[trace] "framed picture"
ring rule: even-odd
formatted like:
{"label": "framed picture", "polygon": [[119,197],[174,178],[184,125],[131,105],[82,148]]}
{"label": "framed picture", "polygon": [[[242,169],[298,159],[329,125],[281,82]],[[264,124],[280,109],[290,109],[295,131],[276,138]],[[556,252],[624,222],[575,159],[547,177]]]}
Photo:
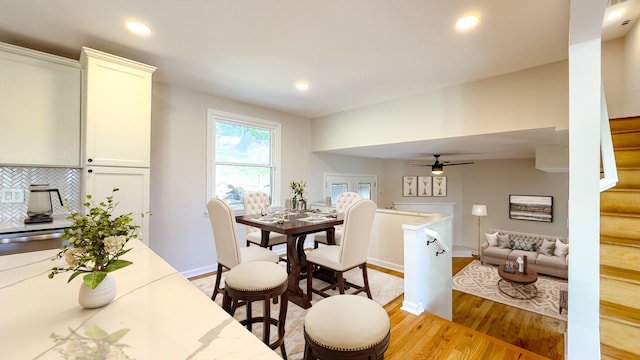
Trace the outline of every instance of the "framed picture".
{"label": "framed picture", "polygon": [[433,196],[432,193],[432,180],[431,176],[418,176],[418,192],[417,196],[422,197],[429,197]]}
{"label": "framed picture", "polygon": [[407,197],[408,196],[417,196],[417,187],[418,185],[417,180],[417,176],[403,176],[403,196]]}
{"label": "framed picture", "polygon": [[514,195],[509,195],[509,218],[513,219],[546,222],[553,222],[553,197],[551,196]]}
{"label": "framed picture", "polygon": [[446,197],[447,195],[447,181],[446,176],[434,176],[432,180],[433,188],[433,196],[436,197]]}

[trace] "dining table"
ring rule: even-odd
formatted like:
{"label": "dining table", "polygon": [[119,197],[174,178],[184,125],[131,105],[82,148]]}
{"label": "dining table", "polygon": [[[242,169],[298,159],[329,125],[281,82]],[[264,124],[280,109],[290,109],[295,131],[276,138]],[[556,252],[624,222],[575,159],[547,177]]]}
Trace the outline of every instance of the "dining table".
{"label": "dining table", "polygon": [[287,236],[288,284],[288,300],[305,309],[310,308],[311,304],[307,294],[300,288],[299,283],[306,271],[306,257],[304,251],[304,244],[307,235],[319,232],[326,232],[329,245],[335,245],[335,226],[343,224],[343,213],[319,213],[300,211],[292,211],[285,217],[272,214],[266,216],[258,215],[236,215],[236,222],[260,229],[261,233],[261,247],[268,247],[269,235],[271,231]]}

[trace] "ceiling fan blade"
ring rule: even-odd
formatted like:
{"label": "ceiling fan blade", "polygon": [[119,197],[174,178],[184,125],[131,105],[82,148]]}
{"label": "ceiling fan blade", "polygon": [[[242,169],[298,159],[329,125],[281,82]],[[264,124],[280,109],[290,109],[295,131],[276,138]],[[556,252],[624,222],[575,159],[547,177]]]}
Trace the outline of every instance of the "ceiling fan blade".
{"label": "ceiling fan blade", "polygon": [[442,163],[443,166],[448,166],[459,165],[463,165],[474,164],[474,162],[466,162],[462,163]]}
{"label": "ceiling fan blade", "polygon": [[409,166],[414,167],[430,167],[433,165],[429,164],[412,164]]}

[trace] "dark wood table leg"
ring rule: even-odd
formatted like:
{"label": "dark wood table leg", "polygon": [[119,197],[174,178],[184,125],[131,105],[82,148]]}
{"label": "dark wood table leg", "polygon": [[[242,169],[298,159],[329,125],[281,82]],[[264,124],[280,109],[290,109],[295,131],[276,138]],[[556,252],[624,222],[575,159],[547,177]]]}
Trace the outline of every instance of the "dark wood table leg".
{"label": "dark wood table leg", "polygon": [[290,270],[288,280],[288,300],[305,309],[310,308],[311,304],[307,296],[300,287],[299,283],[301,276],[301,261],[305,262],[303,248],[306,235],[297,236],[295,235],[287,235],[287,254],[290,265]]}

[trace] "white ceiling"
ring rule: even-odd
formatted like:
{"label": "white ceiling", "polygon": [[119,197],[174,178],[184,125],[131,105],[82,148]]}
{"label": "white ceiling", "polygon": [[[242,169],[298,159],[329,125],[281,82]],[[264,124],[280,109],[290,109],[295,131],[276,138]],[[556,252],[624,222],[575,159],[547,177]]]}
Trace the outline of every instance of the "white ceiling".
{"label": "white ceiling", "polygon": [[[569,23],[569,0],[496,0],[482,1],[454,0],[326,0],[322,1],[288,0],[271,1],[259,0],[190,0],[176,1],[136,0],[30,1],[0,0],[0,41],[77,59],[83,45],[157,66],[153,81],[172,84],[244,102],[312,118],[413,95],[432,89],[493,76],[566,59]],[[622,19],[604,28],[603,40],[621,36],[632,26],[640,11],[640,0],[622,0],[615,8],[629,7],[631,23],[621,27]],[[486,152],[482,146],[466,149],[463,145],[474,139],[481,146],[488,138],[459,140],[451,139],[428,143],[438,152]],[[497,135],[492,140],[506,146],[522,145],[516,153],[530,147],[532,140],[539,141],[540,132]],[[482,21],[476,29],[461,34],[453,28],[457,18],[470,13],[480,14]],[[147,37],[134,36],[125,29],[124,21],[134,19],[147,23],[153,33]],[[394,152],[415,152],[415,144],[403,144],[393,148],[368,149],[367,156]],[[308,92],[298,92],[293,85],[298,79],[312,82]],[[420,146],[421,151],[431,152],[430,147]],[[363,149],[353,149],[355,155]]]}

